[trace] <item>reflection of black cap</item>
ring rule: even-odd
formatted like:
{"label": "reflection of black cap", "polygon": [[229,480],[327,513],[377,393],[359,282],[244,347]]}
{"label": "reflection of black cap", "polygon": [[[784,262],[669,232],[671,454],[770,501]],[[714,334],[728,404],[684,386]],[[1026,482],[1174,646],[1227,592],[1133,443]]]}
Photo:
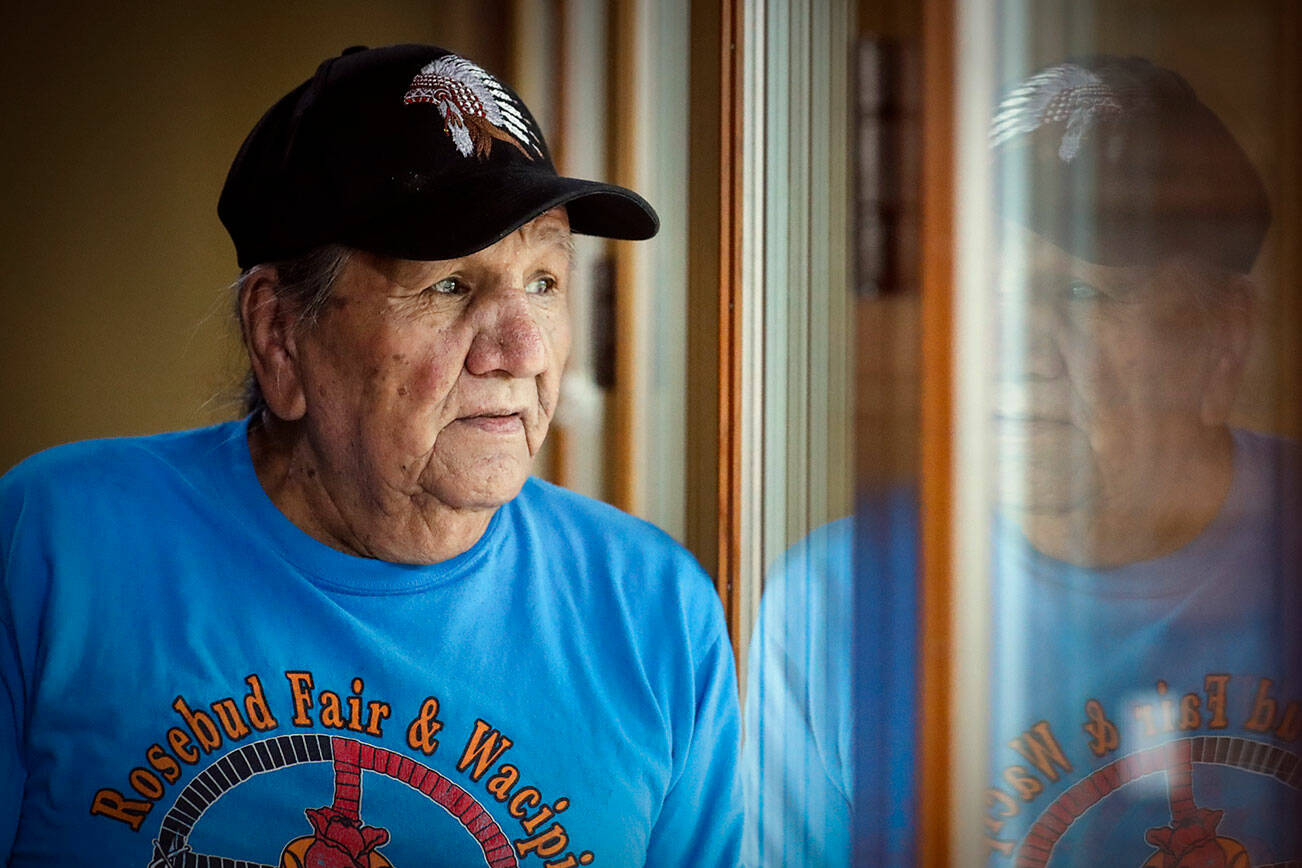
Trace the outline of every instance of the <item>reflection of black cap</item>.
{"label": "reflection of black cap", "polygon": [[1154,264],[1173,255],[1189,254],[1225,270],[1247,273],[1253,265],[1271,217],[1262,180],[1235,139],[1180,75],[1140,59],[1099,56],[1064,63],[1033,74],[1002,99],[991,125],[991,145],[994,151],[998,211],[1082,259],[1106,266]]}
{"label": "reflection of black cap", "polygon": [[518,95],[471,62],[434,46],[402,45],[375,49],[354,48],[321,64],[314,77],[287,94],[266,113],[246,139],[231,167],[217,209],[234,242],[240,267],[289,258],[326,243],[341,243],[386,255],[422,260],[455,258],[483,249],[554,206],[566,205],[573,232],[638,241],[655,235],[659,220],[648,202],[623,187],[558,176],[537,125]]}

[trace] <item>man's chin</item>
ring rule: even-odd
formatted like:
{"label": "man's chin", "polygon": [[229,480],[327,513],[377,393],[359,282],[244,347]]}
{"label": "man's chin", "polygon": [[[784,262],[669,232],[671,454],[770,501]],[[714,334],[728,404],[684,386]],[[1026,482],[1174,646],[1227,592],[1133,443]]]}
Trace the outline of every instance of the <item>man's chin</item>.
{"label": "man's chin", "polygon": [[1055,484],[1025,480],[1025,484],[1018,485],[1006,480],[996,485],[995,503],[1000,510],[1010,514],[1045,517],[1073,515],[1094,508],[1097,501],[1095,487],[1077,479],[1061,481]]}
{"label": "man's chin", "polygon": [[513,458],[482,462],[424,486],[425,490],[431,493],[444,505],[453,509],[471,511],[496,509],[514,499],[520,492],[530,473],[530,463]]}
{"label": "man's chin", "polygon": [[1099,491],[1099,478],[1087,440],[1075,430],[1062,425],[1029,426],[1024,429],[1033,439],[1002,439],[996,442],[996,474],[994,478],[994,499],[999,506],[1011,510],[1044,515],[1073,513],[1092,507]]}

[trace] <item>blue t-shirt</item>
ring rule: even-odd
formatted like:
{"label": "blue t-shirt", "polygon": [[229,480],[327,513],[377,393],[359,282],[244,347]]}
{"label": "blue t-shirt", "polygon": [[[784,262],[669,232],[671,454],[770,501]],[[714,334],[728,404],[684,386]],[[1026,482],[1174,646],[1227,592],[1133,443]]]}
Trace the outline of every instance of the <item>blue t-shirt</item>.
{"label": "blue t-shirt", "polygon": [[1206,865],[1259,866],[1301,859],[1302,703],[1300,659],[1298,457],[1296,444],[1236,430],[1233,482],[1218,516],[1195,540],[1167,556],[1111,569],[1082,569],[1044,557],[1011,525],[998,527],[994,554],[991,719],[991,784],[984,797],[991,866]]}
{"label": "blue t-shirt", "polygon": [[733,661],[717,595],[694,559],[659,530],[606,506],[534,479],[494,516],[482,538],[467,553],[435,565],[399,565],[342,554],[306,535],[273,506],[257,480],[247,447],[247,422],[188,432],[76,444],[30,458],[0,481],[0,684],[0,849],[11,865],[232,866],[255,865],[732,866],[740,844],[740,798],[735,776],[739,726]]}

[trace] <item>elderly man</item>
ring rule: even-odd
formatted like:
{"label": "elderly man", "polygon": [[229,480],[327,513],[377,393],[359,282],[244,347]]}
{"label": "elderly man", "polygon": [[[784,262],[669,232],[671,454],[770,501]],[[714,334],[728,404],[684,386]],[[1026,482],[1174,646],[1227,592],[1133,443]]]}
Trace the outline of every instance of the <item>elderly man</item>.
{"label": "elderly man", "polygon": [[730,646],[712,585],[688,554],[653,527],[528,475],[553,415],[569,343],[570,232],[647,239],[658,229],[654,211],[631,190],[557,176],[533,117],[513,92],[472,62],[431,46],[349,49],[269,109],[236,156],[218,206],[241,265],[239,316],[252,367],[249,417],[205,430],[59,447],[23,462],[0,486],[4,642],[0,647],[0,848],[12,866],[105,864],[129,866],[734,865],[741,835],[735,774],[739,718]]}

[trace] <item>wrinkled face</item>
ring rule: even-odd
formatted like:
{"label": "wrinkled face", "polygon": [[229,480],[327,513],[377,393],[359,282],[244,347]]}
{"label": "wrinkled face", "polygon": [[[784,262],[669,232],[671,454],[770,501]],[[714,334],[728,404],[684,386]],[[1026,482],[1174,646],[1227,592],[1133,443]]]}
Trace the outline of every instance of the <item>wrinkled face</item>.
{"label": "wrinkled face", "polygon": [[1155,267],[1104,267],[1077,259],[1041,237],[1019,229],[1005,228],[1014,238],[1000,258],[997,341],[998,374],[993,397],[995,442],[999,461],[998,489],[1003,503],[1037,512],[1058,512],[1137,500],[1144,487],[1164,482],[1153,475],[1168,470],[1204,426],[1224,424],[1208,415],[1209,391],[1227,387],[1213,376],[1222,354],[1218,319],[1178,267],[1168,264]]}
{"label": "wrinkled face", "polygon": [[497,507],[516,495],[527,478],[556,406],[560,377],[569,350],[570,332],[567,294],[571,254],[570,234],[564,209],[554,209],[482,251],[460,259],[430,262],[393,259],[369,253],[356,253],[341,272],[328,307],[301,342],[301,378],[307,405],[305,421],[313,450],[364,499],[381,505],[399,495],[433,499],[460,510]]}

